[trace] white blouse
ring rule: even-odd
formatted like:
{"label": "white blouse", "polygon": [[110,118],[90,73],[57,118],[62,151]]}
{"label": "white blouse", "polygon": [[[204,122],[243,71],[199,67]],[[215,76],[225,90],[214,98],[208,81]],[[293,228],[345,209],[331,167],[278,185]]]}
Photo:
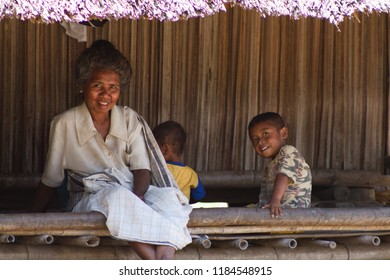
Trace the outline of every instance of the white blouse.
{"label": "white blouse", "polygon": [[41,179],[42,183],[50,187],[57,187],[61,185],[64,179],[66,168],[82,174],[87,175],[102,171],[108,168],[115,167],[122,171],[124,175],[132,180],[133,176],[130,170],[146,169],[150,170],[150,162],[142,130],[142,126],[139,122],[135,111],[128,107],[114,106],[111,111],[111,119],[110,130],[105,142],[94,126],[91,116],[85,103],[82,105],[72,108],[57,116],[51,121],[49,145],[45,168]]}

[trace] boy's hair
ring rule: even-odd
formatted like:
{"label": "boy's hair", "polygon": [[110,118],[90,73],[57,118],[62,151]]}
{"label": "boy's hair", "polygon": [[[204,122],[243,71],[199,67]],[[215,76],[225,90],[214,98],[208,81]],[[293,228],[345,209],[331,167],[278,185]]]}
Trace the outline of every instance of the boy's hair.
{"label": "boy's hair", "polygon": [[277,113],[273,112],[266,112],[253,117],[252,119],[249,123],[248,127],[248,131],[254,126],[259,123],[266,122],[270,122],[278,129],[285,127],[285,124],[282,117]]}
{"label": "boy's hair", "polygon": [[154,136],[159,145],[168,144],[172,145],[174,153],[178,155],[182,154],[184,150],[184,146],[186,139],[186,133],[183,127],[178,123],[174,121],[165,121],[154,128],[153,131]]}

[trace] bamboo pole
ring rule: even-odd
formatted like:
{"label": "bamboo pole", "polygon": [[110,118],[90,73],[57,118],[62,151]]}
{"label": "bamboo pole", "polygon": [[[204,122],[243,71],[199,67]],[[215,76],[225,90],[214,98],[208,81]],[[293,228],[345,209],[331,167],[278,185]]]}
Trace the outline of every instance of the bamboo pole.
{"label": "bamboo pole", "polygon": [[65,245],[70,246],[80,246],[91,247],[95,247],[99,246],[100,240],[100,238],[96,236],[86,236],[72,237],[64,236],[62,237],[56,237],[54,241],[57,244]]}
{"label": "bamboo pole", "polygon": [[277,247],[294,249],[296,248],[298,243],[297,242],[295,239],[291,238],[282,238],[280,239],[260,240],[254,240],[253,243],[260,246],[271,247]]}
{"label": "bamboo pole", "polygon": [[30,236],[21,236],[16,238],[16,242],[21,243],[36,245],[49,245],[53,243],[54,239],[53,235],[43,234],[42,235]]}
{"label": "bamboo pole", "polygon": [[336,242],[342,244],[363,244],[370,245],[379,246],[381,242],[381,239],[377,236],[364,235],[360,236],[344,238],[335,239]]}
{"label": "bamboo pole", "polygon": [[311,225],[305,226],[263,226],[221,226],[189,227],[189,232],[192,234],[222,235],[237,234],[268,234],[281,235],[292,235],[296,236],[310,232],[311,237],[316,237],[316,232],[320,235],[324,232],[328,232],[328,236],[332,236],[332,232],[336,235],[345,231],[359,231],[359,234],[364,234],[365,231],[371,232],[380,231],[389,231],[389,226],[360,226],[356,225],[348,226],[341,225],[337,226],[328,225],[324,225],[312,226]]}
{"label": "bamboo pole", "polygon": [[[175,255],[175,259],[180,260],[263,260],[334,260],[386,260],[390,259],[390,244],[382,244],[380,246],[354,245],[341,245],[332,250],[323,247],[299,246],[293,250],[288,248],[256,247],[249,247],[245,250],[216,248],[204,249],[188,246],[183,249],[178,251]],[[0,248],[0,260],[24,260],[28,259],[33,260],[139,260],[139,258],[131,248],[127,246],[100,246],[92,248],[88,247],[55,245],[47,246],[41,245],[19,244],[2,244]]]}
{"label": "bamboo pole", "polygon": [[0,243],[13,243],[15,241],[15,237],[13,235],[7,234],[4,234],[0,235]]}
{"label": "bamboo pole", "polygon": [[390,208],[382,207],[356,208],[339,208],[335,209],[331,208],[283,209],[283,215],[280,219],[271,218],[268,209],[261,209],[234,207],[235,208],[220,208],[206,209],[204,208],[194,209],[190,216],[189,227],[202,227],[211,226],[215,227],[230,226],[260,226],[264,228],[270,227],[271,232],[273,227],[283,227],[292,229],[302,227],[315,229],[319,228],[334,228],[342,231],[344,227],[349,229],[353,227],[357,228],[374,227],[390,229]]}
{"label": "bamboo pole", "polygon": [[[390,184],[390,176],[381,174],[379,172],[361,171],[355,171],[331,169],[312,169],[313,185],[326,188],[327,187],[358,186],[365,187],[378,185],[381,186],[386,186]],[[202,182],[206,187],[219,188],[228,188],[232,187],[249,188],[259,188],[261,181],[261,177],[258,171],[199,171],[198,174],[201,179],[202,177]],[[41,174],[35,174],[29,175],[23,174],[23,176],[7,175],[0,175],[0,188],[25,189],[34,189],[40,180]]]}
{"label": "bamboo pole", "polygon": [[[354,186],[365,187],[378,185],[379,186],[385,186],[390,184],[390,176],[381,174],[379,172],[361,171],[356,171],[332,169],[314,169],[312,172],[312,184],[319,187],[346,186]],[[259,172],[255,171],[209,171],[205,172],[197,172],[201,179],[202,177],[202,182],[206,187],[219,188],[225,188],[236,187],[247,188],[260,187],[261,178]]]}
{"label": "bamboo pole", "polygon": [[285,238],[306,239],[328,239],[345,237],[349,237],[365,235],[373,235],[380,236],[381,240],[386,238],[388,236],[390,239],[390,231],[367,231],[337,231],[315,232],[284,232],[274,233],[248,234],[236,234],[232,235],[226,234],[212,234],[208,236],[211,241],[216,240],[230,240],[234,239],[241,238],[248,240],[256,240]]}
{"label": "bamboo pole", "polygon": [[70,236],[92,235],[99,236],[109,236],[109,233],[105,224],[106,219],[104,215],[96,212],[84,213],[65,213],[62,212],[58,213],[41,213],[7,214],[0,214],[0,234],[3,233],[18,235],[30,235],[49,234],[59,236],[65,235]]}
{"label": "bamboo pole", "polygon": [[315,239],[311,240],[307,240],[303,239],[305,240],[300,240],[299,243],[306,246],[320,246],[332,249],[334,249],[337,247],[337,243],[333,241],[325,240]]}
{"label": "bamboo pole", "polygon": [[[188,225],[191,234],[231,234],[254,233],[293,233],[329,231],[390,231],[390,208],[380,207],[345,209],[339,208],[335,209],[323,208],[295,209],[284,209],[282,218],[277,219],[271,218],[268,209],[240,208],[233,208],[193,209]],[[105,223],[105,218],[103,214],[95,212],[85,213],[62,213],[0,214],[0,234],[23,235],[30,235],[49,234],[55,236],[81,236],[85,235],[104,236],[110,236]]]}
{"label": "bamboo pole", "polygon": [[248,247],[248,241],[247,241],[243,239],[237,239],[235,240],[222,240],[214,241],[212,242],[212,246],[216,248],[228,248],[226,249],[233,248],[242,250],[246,250]]}
{"label": "bamboo pole", "polygon": [[192,245],[196,246],[197,247],[206,249],[210,248],[212,244],[210,240],[209,240],[207,236],[203,235],[198,235],[200,236],[193,237],[192,240]]}

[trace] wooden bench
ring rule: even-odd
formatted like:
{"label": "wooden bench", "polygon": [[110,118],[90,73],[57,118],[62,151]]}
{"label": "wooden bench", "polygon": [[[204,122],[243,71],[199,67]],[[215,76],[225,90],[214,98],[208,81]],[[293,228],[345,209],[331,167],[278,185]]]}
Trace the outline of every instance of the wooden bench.
{"label": "wooden bench", "polygon": [[[194,209],[190,216],[188,227],[194,242],[176,253],[176,259],[390,259],[390,207],[346,209],[285,209],[282,219],[271,219],[268,210],[248,208],[232,207],[233,208]],[[16,213],[12,214],[0,214],[0,255],[0,259],[139,259],[125,242],[110,238],[105,223],[105,217],[99,213],[50,213],[32,214]],[[208,247],[201,243],[202,239],[210,241]]]}

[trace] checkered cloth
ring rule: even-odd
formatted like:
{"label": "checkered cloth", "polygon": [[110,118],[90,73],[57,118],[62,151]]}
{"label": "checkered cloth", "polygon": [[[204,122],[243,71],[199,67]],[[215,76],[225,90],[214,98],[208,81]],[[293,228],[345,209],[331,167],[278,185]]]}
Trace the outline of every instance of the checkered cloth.
{"label": "checkered cloth", "polygon": [[144,202],[132,192],[133,184],[131,178],[126,178],[120,170],[114,167],[86,177],[68,170],[68,175],[78,188],[83,185],[83,191],[78,194],[80,200],[74,205],[73,212],[84,212],[95,211],[103,213],[107,217],[106,224],[111,234],[114,238],[158,245],[168,245],[180,250],[192,241],[187,225],[192,207],[188,204],[188,200],[180,190],[168,170],[164,159],[149,127],[139,115],[139,120],[143,127],[144,134],[149,152],[153,185],[150,186],[144,197]]}

